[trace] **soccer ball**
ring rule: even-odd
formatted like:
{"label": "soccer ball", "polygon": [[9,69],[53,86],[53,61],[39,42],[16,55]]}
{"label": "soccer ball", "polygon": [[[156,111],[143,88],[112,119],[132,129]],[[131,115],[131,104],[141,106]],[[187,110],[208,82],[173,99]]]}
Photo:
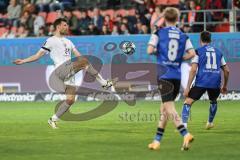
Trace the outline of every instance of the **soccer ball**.
{"label": "soccer ball", "polygon": [[134,53],[136,49],[136,47],[134,43],[129,41],[125,41],[122,45],[121,50],[122,48],[123,53],[128,54],[126,55],[130,55]]}

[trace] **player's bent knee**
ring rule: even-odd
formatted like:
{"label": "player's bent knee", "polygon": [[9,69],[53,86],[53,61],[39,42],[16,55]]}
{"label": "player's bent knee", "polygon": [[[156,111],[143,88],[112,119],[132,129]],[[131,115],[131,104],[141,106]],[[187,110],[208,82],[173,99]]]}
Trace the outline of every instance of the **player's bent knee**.
{"label": "player's bent knee", "polygon": [[80,66],[85,66],[89,65],[89,62],[87,58],[83,57],[82,57],[78,59],[78,62],[82,65]]}
{"label": "player's bent knee", "polygon": [[71,105],[75,103],[75,100],[73,99],[67,99],[66,102],[68,105]]}

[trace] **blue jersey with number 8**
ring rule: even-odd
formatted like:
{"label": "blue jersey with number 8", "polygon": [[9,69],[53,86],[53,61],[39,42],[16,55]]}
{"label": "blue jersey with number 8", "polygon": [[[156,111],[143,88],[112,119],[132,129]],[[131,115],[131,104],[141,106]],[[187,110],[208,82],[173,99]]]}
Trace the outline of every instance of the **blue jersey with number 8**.
{"label": "blue jersey with number 8", "polygon": [[[183,56],[186,50],[193,49],[192,43],[187,35],[179,30],[178,28],[174,27],[166,27],[160,29],[152,35],[148,44],[153,46],[156,47],[157,51],[157,62],[158,64],[163,66],[167,69],[166,73],[162,75],[158,75],[159,80],[160,79],[181,79],[181,65],[183,60]],[[161,66],[157,68],[161,69]],[[162,71],[158,71],[159,74]]]}

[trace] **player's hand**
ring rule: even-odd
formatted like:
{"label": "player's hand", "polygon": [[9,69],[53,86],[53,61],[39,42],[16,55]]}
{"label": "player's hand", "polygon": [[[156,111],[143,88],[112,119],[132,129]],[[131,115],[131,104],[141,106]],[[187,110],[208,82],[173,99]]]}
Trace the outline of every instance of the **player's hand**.
{"label": "player's hand", "polygon": [[227,87],[222,87],[221,90],[222,95],[223,94],[227,94]]}
{"label": "player's hand", "polygon": [[25,63],[23,59],[17,59],[14,61],[12,62],[17,65],[21,65],[21,64]]}
{"label": "player's hand", "polygon": [[187,87],[184,91],[183,96],[186,97],[188,96],[190,89],[188,88]]}

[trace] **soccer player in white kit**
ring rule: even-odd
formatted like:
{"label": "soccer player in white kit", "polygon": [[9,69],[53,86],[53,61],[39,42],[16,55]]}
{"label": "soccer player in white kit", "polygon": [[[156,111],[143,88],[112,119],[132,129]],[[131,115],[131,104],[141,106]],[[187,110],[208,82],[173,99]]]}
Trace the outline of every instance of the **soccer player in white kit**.
{"label": "soccer player in white kit", "polygon": [[[48,38],[44,44],[39,51],[35,54],[27,58],[23,59],[16,59],[13,63],[19,65],[35,61],[47,53],[50,53],[50,56],[54,63],[55,67],[55,72],[53,78],[50,82],[56,86],[58,91],[64,92],[66,95],[66,100],[58,104],[59,105],[58,109],[54,115],[48,120],[48,124],[53,128],[57,128],[56,123],[59,119],[70,107],[75,101],[75,99],[77,88],[73,82],[71,78],[79,71],[84,69],[85,70],[92,75],[96,77],[97,81],[101,84],[103,88],[107,89],[113,85],[113,81],[103,79],[101,75],[95,70],[86,58],[81,56],[80,52],[76,49],[73,43],[68,39],[63,36],[68,35],[68,27],[67,20],[63,18],[59,18],[54,22],[55,32],[54,36]],[[72,52],[78,60],[71,62],[71,56]]]}

